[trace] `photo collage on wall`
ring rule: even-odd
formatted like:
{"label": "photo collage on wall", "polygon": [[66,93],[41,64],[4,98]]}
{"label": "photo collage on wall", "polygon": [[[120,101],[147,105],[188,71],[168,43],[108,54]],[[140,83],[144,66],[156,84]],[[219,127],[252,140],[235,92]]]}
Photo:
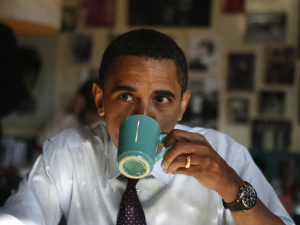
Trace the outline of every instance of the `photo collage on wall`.
{"label": "photo collage on wall", "polygon": [[[231,124],[251,124],[251,149],[262,151],[288,151],[291,144],[290,137],[292,126],[291,121],[285,119],[287,95],[283,88],[293,85],[295,81],[296,50],[295,46],[285,45],[287,20],[286,13],[280,12],[264,12],[254,12],[248,13],[242,6],[245,1],[240,1],[233,9],[228,6],[230,1],[223,0],[223,13],[244,13],[246,21],[245,41],[251,43],[261,43],[265,45],[263,71],[257,71],[263,75],[257,77],[255,73],[256,59],[256,54],[249,52],[231,52],[228,56],[227,89],[231,94],[226,103],[227,121]],[[252,111],[250,107],[250,101],[253,94],[257,99],[255,107],[255,113],[259,116],[256,118],[251,118],[249,112]],[[257,89],[255,78],[260,80],[263,84],[261,88]],[[247,93],[240,96],[238,96],[240,92]]]}

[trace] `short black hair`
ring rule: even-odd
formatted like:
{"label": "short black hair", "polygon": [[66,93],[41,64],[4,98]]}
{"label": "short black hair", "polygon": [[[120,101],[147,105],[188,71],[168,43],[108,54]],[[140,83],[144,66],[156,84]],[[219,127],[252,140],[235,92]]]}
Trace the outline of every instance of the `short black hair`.
{"label": "short black hair", "polygon": [[102,88],[104,88],[104,84],[107,78],[112,71],[113,64],[118,56],[122,56],[127,55],[143,57],[149,58],[157,60],[165,59],[169,59],[173,60],[177,68],[178,80],[181,86],[182,94],[186,91],[187,87],[188,77],[188,72],[186,58],[181,48],[177,45],[173,39],[166,35],[162,33],[152,29],[137,29],[125,33],[116,38],[107,48],[104,53],[103,56],[99,71],[99,83]]}

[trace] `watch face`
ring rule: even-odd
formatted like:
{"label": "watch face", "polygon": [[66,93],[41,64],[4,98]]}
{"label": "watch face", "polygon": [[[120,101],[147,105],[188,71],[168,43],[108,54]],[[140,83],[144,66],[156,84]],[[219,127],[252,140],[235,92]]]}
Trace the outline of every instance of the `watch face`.
{"label": "watch face", "polygon": [[250,186],[248,186],[244,188],[242,193],[241,196],[242,201],[245,207],[250,208],[254,207],[257,201],[257,194],[253,187],[249,185]]}

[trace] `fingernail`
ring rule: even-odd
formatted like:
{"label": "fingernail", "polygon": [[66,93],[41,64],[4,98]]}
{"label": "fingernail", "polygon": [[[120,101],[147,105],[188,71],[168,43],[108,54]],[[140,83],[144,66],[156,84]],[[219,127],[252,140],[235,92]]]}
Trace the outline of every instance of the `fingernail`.
{"label": "fingernail", "polygon": [[166,162],[162,161],[161,166],[161,167],[164,171],[165,167],[165,163]]}
{"label": "fingernail", "polygon": [[168,173],[168,170],[166,169],[162,170],[165,172],[163,173]]}

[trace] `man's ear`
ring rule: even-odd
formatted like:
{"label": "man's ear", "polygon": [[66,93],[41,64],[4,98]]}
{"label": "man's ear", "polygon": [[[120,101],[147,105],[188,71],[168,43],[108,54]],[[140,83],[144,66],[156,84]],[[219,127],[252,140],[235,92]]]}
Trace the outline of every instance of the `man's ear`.
{"label": "man's ear", "polygon": [[104,95],[103,90],[97,82],[95,82],[94,81],[92,90],[94,97],[95,103],[98,113],[100,116],[104,116],[105,114],[104,110],[103,95]]}
{"label": "man's ear", "polygon": [[187,89],[183,94],[181,101],[180,111],[178,117],[178,121],[181,121],[184,113],[187,107],[188,101],[189,103],[190,95],[190,89]]}

